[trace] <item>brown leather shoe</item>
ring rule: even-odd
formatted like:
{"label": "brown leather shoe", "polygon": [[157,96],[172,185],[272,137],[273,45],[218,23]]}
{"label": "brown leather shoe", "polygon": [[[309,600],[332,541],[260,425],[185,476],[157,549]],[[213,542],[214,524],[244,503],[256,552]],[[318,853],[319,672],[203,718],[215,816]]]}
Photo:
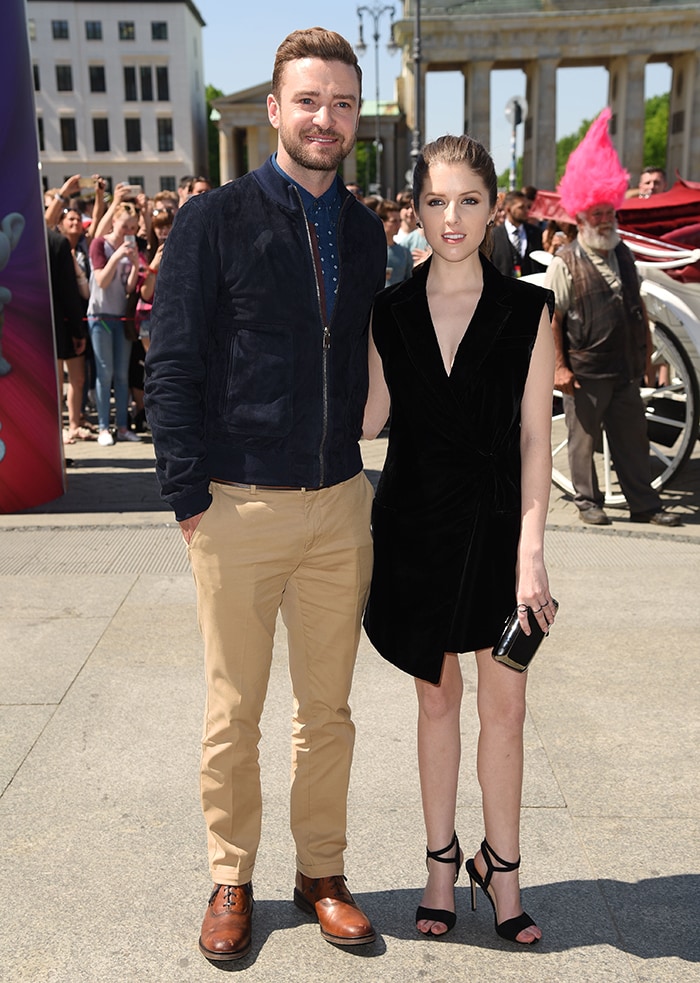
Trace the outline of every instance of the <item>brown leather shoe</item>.
{"label": "brown leather shoe", "polygon": [[252,886],[249,882],[240,886],[216,885],[209,899],[208,907],[203,921],[199,943],[200,950],[207,959],[218,961],[231,961],[241,958],[247,954],[251,947],[251,938],[252,912],[254,903]]}
{"label": "brown leather shoe", "polygon": [[297,907],[310,914],[315,915],[320,925],[321,935],[329,942],[342,946],[367,944],[376,940],[376,934],[369,920],[359,908],[345,883],[345,877],[341,875],[312,879],[297,871],[294,895],[294,902]]}

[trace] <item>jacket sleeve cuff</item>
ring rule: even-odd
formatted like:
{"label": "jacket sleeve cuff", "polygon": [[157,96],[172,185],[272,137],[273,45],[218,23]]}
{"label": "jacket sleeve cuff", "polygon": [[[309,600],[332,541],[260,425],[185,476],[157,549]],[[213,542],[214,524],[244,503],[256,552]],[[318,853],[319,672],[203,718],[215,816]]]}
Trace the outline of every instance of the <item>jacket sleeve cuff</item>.
{"label": "jacket sleeve cuff", "polygon": [[207,485],[171,503],[177,522],[182,521],[207,510],[211,504],[212,500],[212,496],[208,489]]}

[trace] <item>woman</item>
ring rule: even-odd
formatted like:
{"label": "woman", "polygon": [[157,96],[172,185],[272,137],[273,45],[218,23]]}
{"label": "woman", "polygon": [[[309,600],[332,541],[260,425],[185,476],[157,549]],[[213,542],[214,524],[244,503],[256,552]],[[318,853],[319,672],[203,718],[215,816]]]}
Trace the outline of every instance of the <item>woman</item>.
{"label": "woman", "polygon": [[387,257],[386,280],[387,286],[398,283],[409,277],[413,266],[413,262],[410,251],[402,245],[395,243],[394,237],[400,226],[400,209],[396,202],[388,200],[382,200],[375,211],[382,221],[387,244]]}
{"label": "woman", "polygon": [[146,427],[146,419],[144,407],[144,366],[145,356],[150,344],[150,320],[154,294],[166,239],[172,227],[174,216],[172,209],[167,207],[158,207],[153,210],[150,226],[150,242],[145,256],[139,252],[139,274],[136,291],[138,298],[135,313],[135,327],[138,337],[132,345],[129,374],[129,381],[131,393],[135,405],[134,428],[135,432],[142,433]]}
{"label": "woman", "polygon": [[151,225],[151,241],[148,251],[148,258],[144,269],[140,272],[137,290],[139,297],[136,309],[136,326],[140,340],[146,352],[150,345],[150,319],[153,300],[156,284],[166,240],[172,228],[174,214],[171,208],[161,207],[153,210]]}
{"label": "woman", "polygon": [[475,906],[475,887],[482,887],[494,908],[496,932],[509,940],[531,945],[543,934],[521,907],[518,873],[526,677],[492,660],[492,649],[516,603],[523,630],[529,635],[527,607],[531,607],[542,630],[547,630],[555,615],[543,558],[543,538],[551,475],[550,426],[554,358],[549,316],[550,293],[529,283],[502,276],[479,252],[496,211],[497,187],[493,162],[484,148],[471,138],[446,136],[424,147],[414,173],[414,202],[433,255],[406,282],[382,291],[375,300],[370,348],[370,386],[363,435],[374,438],[392,412],[388,452],[373,508],[375,566],[364,627],[384,658],[416,677],[418,704],[418,761],[427,838],[428,882],[415,918],[418,930],[429,936],[443,935],[455,925],[454,886],[463,857],[454,831],[460,751],[461,674],[457,652],[476,651],[479,723],[477,770],[482,792],[485,838],[473,859],[467,862]]}
{"label": "woman", "polygon": [[89,266],[81,211],[77,208],[69,206],[64,210],[57,229],[69,243],[73,266],[73,274],[80,297],[81,310],[82,335],[77,345],[73,338],[67,338],[65,329],[59,323],[60,318],[56,318],[59,391],[63,392],[64,370],[68,375],[68,384],[66,394],[66,403],[68,414],[68,430],[63,433],[64,444],[72,444],[79,440],[88,440],[93,438],[92,432],[86,427],[82,425],[81,416],[86,367],[86,333],[84,319],[89,293],[88,272]]}
{"label": "woman", "polygon": [[90,261],[92,267],[88,308],[88,324],[97,367],[96,395],[99,431],[98,442],[103,446],[110,446],[115,442],[109,429],[111,385],[114,379],[117,433],[117,440],[140,440],[139,435],[128,429],[128,376],[131,342],[126,338],[124,318],[127,307],[127,296],[135,291],[138,274],[138,256],[135,236],[138,225],[138,217],[135,207],[124,202],[114,210],[112,231],[93,240],[90,246]]}

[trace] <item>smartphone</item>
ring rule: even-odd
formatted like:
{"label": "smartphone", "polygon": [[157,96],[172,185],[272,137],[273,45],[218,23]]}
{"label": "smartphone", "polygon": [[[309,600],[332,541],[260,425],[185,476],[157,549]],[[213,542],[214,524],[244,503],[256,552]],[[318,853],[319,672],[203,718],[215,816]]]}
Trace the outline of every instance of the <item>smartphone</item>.
{"label": "smartphone", "polygon": [[135,235],[124,235],[124,243],[129,247],[135,249],[136,247],[136,239]]}
{"label": "smartphone", "polygon": [[143,193],[143,188],[139,183],[134,185],[125,185],[126,195],[126,199],[135,199]]}
{"label": "smartphone", "polygon": [[95,183],[92,178],[82,178],[82,176],[79,180],[79,188],[82,190],[94,190],[95,187]]}

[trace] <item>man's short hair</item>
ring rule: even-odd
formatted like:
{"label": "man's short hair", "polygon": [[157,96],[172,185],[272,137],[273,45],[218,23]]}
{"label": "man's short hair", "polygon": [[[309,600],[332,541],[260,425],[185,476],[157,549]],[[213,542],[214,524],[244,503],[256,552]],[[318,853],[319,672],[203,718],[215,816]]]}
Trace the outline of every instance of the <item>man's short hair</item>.
{"label": "man's short hair", "polygon": [[511,190],[506,193],[503,202],[503,207],[505,208],[519,201],[529,200],[527,196],[524,192],[516,190]]}
{"label": "man's short hair", "polygon": [[387,219],[391,215],[400,213],[400,207],[397,202],[389,199],[383,199],[377,206],[375,210],[377,215],[383,220]]}
{"label": "man's short hair", "polygon": [[666,180],[667,176],[665,169],[659,166],[646,166],[641,172],[641,174],[654,173],[660,173]]}
{"label": "man's short hair", "polygon": [[361,96],[362,86],[362,72],[354,50],[347,40],[335,32],[318,27],[294,31],[286,37],[277,49],[272,76],[272,94],[279,100],[284,68],[288,62],[307,58],[316,58],[326,62],[338,61],[353,67],[357,74]]}

